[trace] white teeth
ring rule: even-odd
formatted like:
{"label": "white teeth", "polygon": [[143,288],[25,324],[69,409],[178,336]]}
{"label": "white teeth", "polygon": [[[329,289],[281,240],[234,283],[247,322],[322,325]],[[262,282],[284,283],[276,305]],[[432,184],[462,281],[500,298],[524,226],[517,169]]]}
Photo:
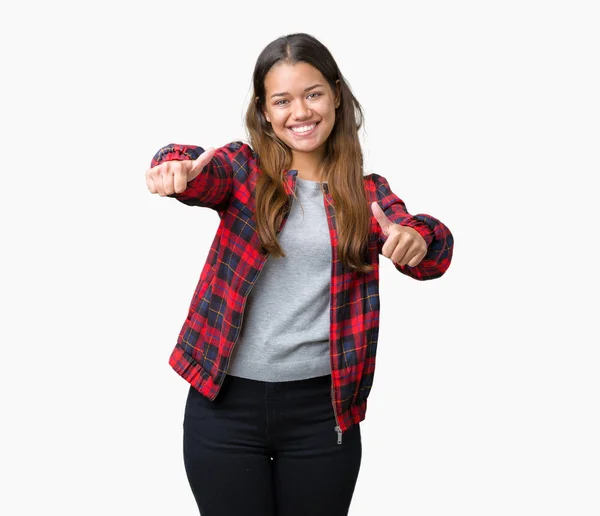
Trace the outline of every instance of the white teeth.
{"label": "white teeth", "polygon": [[316,125],[317,124],[313,124],[309,126],[296,127],[292,128],[293,131],[299,133],[301,133],[309,131],[313,129]]}

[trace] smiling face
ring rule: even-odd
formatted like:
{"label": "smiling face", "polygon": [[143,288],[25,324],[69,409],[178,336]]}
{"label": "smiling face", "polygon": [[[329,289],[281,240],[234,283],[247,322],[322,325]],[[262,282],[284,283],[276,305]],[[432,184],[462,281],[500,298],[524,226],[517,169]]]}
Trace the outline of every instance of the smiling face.
{"label": "smiling face", "polygon": [[340,106],[339,87],[336,83],[336,92],[333,91],[320,71],[308,63],[302,62],[291,65],[280,61],[272,67],[265,77],[265,93],[264,115],[271,125],[275,134],[292,149],[293,154],[306,152],[320,162],[324,155],[325,144],[334,126],[335,120],[335,109]]}

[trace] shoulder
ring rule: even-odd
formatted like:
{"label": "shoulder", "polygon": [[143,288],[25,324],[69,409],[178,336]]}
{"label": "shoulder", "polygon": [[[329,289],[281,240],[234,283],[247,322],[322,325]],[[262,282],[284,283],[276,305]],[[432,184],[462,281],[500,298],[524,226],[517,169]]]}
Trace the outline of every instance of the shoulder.
{"label": "shoulder", "polygon": [[221,147],[215,152],[215,156],[221,164],[229,169],[236,180],[241,182],[246,181],[249,175],[251,175],[256,168],[257,159],[254,151],[248,143],[240,140],[232,141]]}
{"label": "shoulder", "polygon": [[373,196],[374,200],[378,200],[384,197],[390,193],[391,189],[388,182],[386,178],[376,173],[371,173],[363,177],[365,185],[365,191]]}
{"label": "shoulder", "polygon": [[237,141],[232,141],[221,147],[219,150],[223,153],[227,154],[229,158],[234,159],[242,158],[243,159],[255,159],[256,156],[254,151],[249,144],[245,142],[240,140],[235,140]]}
{"label": "shoulder", "polygon": [[375,188],[379,187],[382,184],[387,184],[387,181],[385,177],[380,175],[376,173],[371,173],[362,177],[364,178],[366,184]]}

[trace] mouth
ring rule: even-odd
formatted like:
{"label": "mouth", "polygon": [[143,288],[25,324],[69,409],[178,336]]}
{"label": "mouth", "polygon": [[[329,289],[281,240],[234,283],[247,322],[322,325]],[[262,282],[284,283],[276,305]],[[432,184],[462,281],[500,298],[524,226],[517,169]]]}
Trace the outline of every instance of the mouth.
{"label": "mouth", "polygon": [[[312,124],[304,126],[301,126],[298,128],[303,130],[299,132],[298,132],[288,127],[291,133],[292,132],[295,137],[303,138],[312,135],[316,130],[316,128],[320,122],[317,122]],[[311,129],[307,130],[306,129],[307,127],[311,127]]]}

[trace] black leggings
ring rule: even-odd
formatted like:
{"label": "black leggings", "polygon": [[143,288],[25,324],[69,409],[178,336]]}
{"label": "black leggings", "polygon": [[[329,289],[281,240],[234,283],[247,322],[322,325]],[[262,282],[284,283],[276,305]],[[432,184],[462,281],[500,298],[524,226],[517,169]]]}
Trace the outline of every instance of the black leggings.
{"label": "black leggings", "polygon": [[295,381],[264,382],[227,375],[215,401],[210,401],[190,386],[185,408],[183,450],[186,473],[201,516],[347,516],[360,468],[362,452],[360,423],[343,432],[342,444],[338,444],[335,420],[331,398],[331,375]]}

